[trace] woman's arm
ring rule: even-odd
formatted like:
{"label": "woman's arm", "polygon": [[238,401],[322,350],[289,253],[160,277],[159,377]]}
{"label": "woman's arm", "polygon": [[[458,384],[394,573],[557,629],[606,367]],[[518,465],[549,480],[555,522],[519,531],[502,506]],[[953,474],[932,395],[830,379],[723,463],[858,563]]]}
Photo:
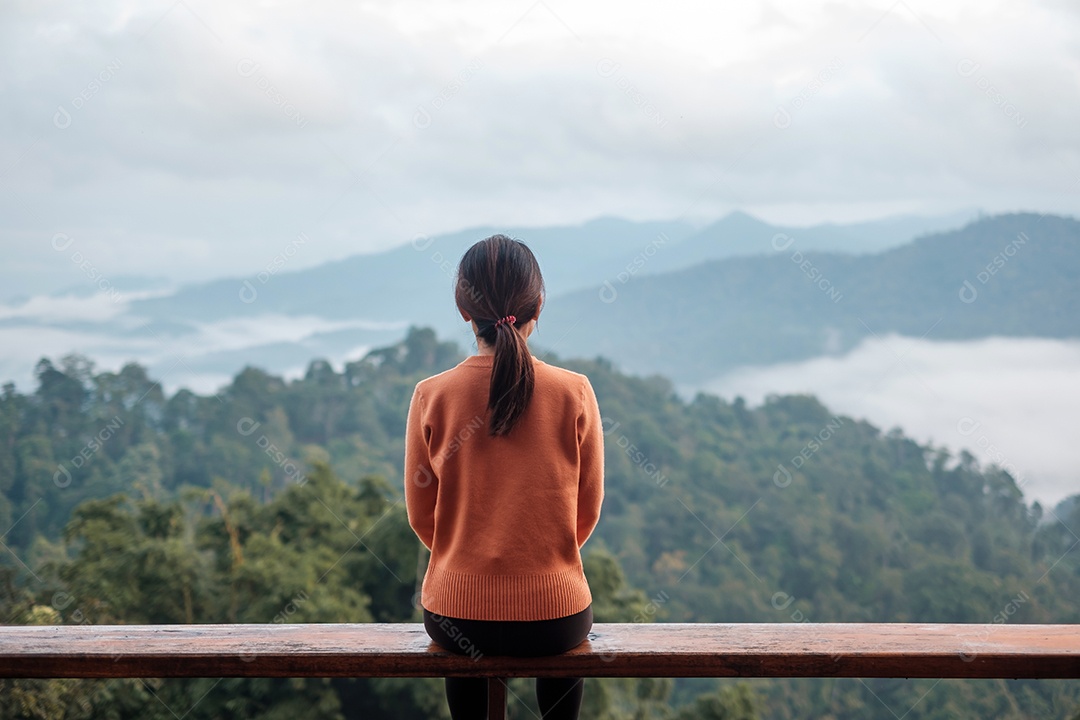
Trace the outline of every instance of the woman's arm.
{"label": "woman's arm", "polygon": [[423,544],[430,550],[433,542],[435,508],[438,486],[438,481],[431,466],[428,443],[428,434],[424,427],[423,414],[423,399],[417,386],[414,391],[408,412],[407,422],[404,467],[405,495],[407,514],[410,525]]}
{"label": "woman's arm", "polygon": [[592,533],[598,521],[604,494],[604,461],[603,432],[600,410],[591,384],[586,377],[582,389],[582,409],[577,421],[579,449],[580,473],[578,491],[577,540],[580,549]]}

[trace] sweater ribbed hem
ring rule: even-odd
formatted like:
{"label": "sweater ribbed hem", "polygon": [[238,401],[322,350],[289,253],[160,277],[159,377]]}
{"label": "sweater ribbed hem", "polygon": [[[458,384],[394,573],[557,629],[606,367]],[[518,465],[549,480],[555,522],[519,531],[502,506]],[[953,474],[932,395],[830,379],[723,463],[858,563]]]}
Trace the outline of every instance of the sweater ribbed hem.
{"label": "sweater ribbed hem", "polygon": [[524,575],[486,575],[460,573],[429,564],[422,584],[421,605],[432,613],[460,619],[529,621],[555,619],[581,612],[593,601],[585,575],[580,567],[556,573]]}

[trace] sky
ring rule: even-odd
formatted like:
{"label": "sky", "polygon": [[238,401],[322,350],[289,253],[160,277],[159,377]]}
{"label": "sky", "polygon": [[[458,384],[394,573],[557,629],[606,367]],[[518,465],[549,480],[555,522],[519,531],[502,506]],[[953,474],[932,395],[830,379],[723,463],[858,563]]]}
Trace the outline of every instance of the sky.
{"label": "sky", "polygon": [[[1080,4],[1074,0],[803,0],[637,3],[529,0],[502,2],[144,0],[6,0],[0,11],[0,327],[6,371],[25,385],[34,359],[88,346],[105,365],[121,363],[134,349],[94,334],[94,321],[123,315],[129,300],[197,280],[293,270],[469,227],[574,224],[603,216],[707,223],[737,209],[785,226],[857,221],[897,214],[1033,211],[1080,216]],[[1077,401],[1077,345],[1068,342],[987,340],[970,346],[890,338],[886,346],[869,343],[839,360],[823,358],[792,367],[750,368],[714,381],[712,390],[760,402],[768,393],[813,390],[831,408],[931,441],[1013,463],[1031,495],[1054,501],[1075,486],[1076,452],[1064,434]],[[316,317],[203,327],[200,347],[222,350],[333,327]],[[985,405],[969,370],[980,362],[983,385],[997,388]],[[69,325],[32,328],[8,321],[29,315]],[[206,392],[227,377],[184,377]],[[975,435],[958,431],[964,417],[981,423]],[[182,349],[154,346],[144,352],[173,353]]]}
{"label": "sky", "polygon": [[[601,216],[707,222],[739,208],[769,221],[795,225],[976,208],[989,212],[1024,210],[1080,215],[1080,5],[1071,0],[1025,2],[927,0],[621,3],[548,0],[513,2],[295,2],[10,0],[0,5],[0,84],[4,101],[0,110],[0,299],[77,287],[136,287],[130,276],[155,278],[153,286],[256,272],[277,263],[290,270],[402,244],[415,237],[475,226],[572,224]],[[283,255],[303,235],[300,251]]]}

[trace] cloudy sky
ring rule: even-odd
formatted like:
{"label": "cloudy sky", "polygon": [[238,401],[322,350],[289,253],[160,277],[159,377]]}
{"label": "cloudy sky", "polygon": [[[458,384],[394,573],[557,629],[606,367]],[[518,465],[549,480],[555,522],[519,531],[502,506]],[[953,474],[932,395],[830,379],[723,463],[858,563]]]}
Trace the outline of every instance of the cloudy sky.
{"label": "cloudy sky", "polygon": [[415,236],[489,223],[523,225],[574,223],[603,215],[707,221],[738,207],[772,221],[796,224],[975,208],[992,212],[1022,209],[1080,214],[1080,133],[1080,6],[1071,0],[1028,2],[922,0],[628,3],[518,2],[276,2],[11,0],[0,5],[3,105],[0,111],[0,234],[5,258],[0,274],[4,298],[93,282],[92,276],[154,275],[180,281],[259,271],[302,233],[309,239],[288,261],[295,268],[407,242]]}

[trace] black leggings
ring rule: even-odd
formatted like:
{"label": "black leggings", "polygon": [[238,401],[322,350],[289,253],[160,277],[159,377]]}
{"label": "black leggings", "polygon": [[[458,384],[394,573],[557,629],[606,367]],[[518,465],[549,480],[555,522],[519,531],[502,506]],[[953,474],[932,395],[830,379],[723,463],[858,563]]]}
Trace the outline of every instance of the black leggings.
{"label": "black leggings", "polygon": [[[560,654],[577,646],[585,640],[593,624],[592,605],[580,612],[563,618],[535,621],[495,621],[452,618],[423,611],[425,629],[434,642],[448,651],[477,657],[481,654],[499,656],[533,657]],[[543,720],[577,720],[583,697],[583,681],[579,678],[536,678],[536,696]],[[487,684],[484,678],[449,678],[445,679],[447,700],[453,720],[482,720],[487,717]]]}

